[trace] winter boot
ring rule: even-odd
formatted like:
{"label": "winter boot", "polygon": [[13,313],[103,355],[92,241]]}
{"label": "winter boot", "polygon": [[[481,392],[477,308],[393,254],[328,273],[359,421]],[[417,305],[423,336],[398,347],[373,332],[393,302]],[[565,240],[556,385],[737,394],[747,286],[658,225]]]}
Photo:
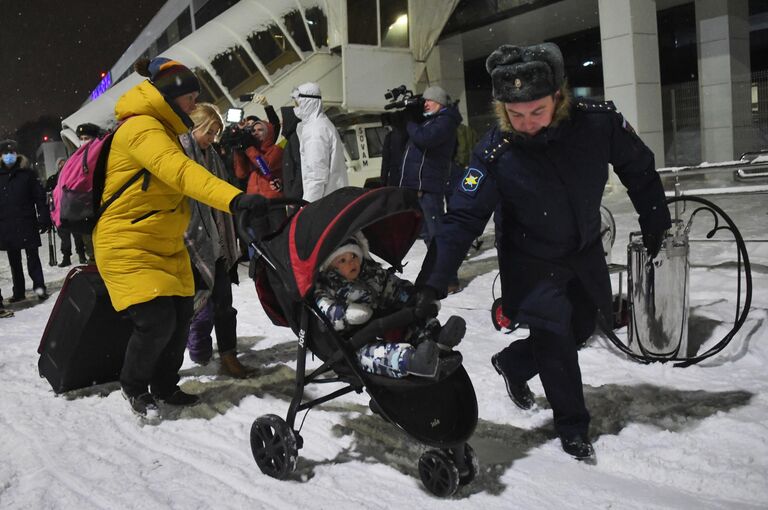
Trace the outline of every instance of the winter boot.
{"label": "winter boot", "polygon": [[78,253],[78,259],[80,264],[85,264],[87,263],[87,259],[84,253]]}
{"label": "winter boot", "polygon": [[460,343],[466,332],[466,324],[464,318],[457,316],[451,316],[442,327],[439,333],[437,341],[439,346],[444,349],[451,349]]}
{"label": "winter boot", "polygon": [[560,436],[562,448],[565,452],[578,460],[584,460],[592,458],[595,452],[591,443],[585,434],[582,434],[574,436]]}
{"label": "winter boot", "polygon": [[132,409],[133,413],[142,418],[153,420],[159,418],[159,408],[155,399],[150,393],[146,392],[136,396],[129,396],[123,391],[122,393],[124,398],[128,401]]}
{"label": "winter boot", "polygon": [[49,295],[46,290],[45,287],[38,287],[34,289],[35,294],[38,296],[39,301],[43,301],[47,299],[48,299]]}
{"label": "winter boot", "polygon": [[248,377],[252,369],[241,364],[235,352],[227,352],[220,356],[221,371],[225,374],[238,379],[244,379]]}
{"label": "winter boot", "polygon": [[22,301],[27,298],[26,297],[23,293],[22,295],[13,295],[12,297],[8,298],[8,302],[10,303],[14,303]]}
{"label": "winter boot", "polygon": [[511,380],[506,373],[501,361],[500,352],[492,356],[492,364],[496,371],[504,378],[508,394],[515,405],[521,409],[528,410],[532,408],[535,403],[534,396],[526,381],[520,382]]}
{"label": "winter boot", "polygon": [[434,378],[437,376],[439,348],[435,342],[427,340],[423,342],[412,352],[407,365],[407,372],[412,375],[428,378]]}
{"label": "winter boot", "polygon": [[62,268],[70,266],[72,264],[71,260],[70,255],[64,255],[61,261],[58,265],[58,267]]}
{"label": "winter boot", "polygon": [[174,391],[169,394],[164,396],[156,395],[156,399],[161,402],[169,405],[178,406],[188,406],[197,404],[200,398],[196,395],[187,393],[177,387]]}

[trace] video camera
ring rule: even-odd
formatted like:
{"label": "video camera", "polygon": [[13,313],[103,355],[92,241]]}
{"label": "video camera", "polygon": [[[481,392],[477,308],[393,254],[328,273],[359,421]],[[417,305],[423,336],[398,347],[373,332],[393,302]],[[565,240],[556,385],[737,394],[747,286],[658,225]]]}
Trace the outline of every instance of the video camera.
{"label": "video camera", "polygon": [[388,90],[383,96],[390,102],[383,107],[386,110],[407,108],[409,107],[416,106],[420,110],[423,104],[423,99],[421,95],[414,95],[411,90],[407,89],[405,85],[401,85],[398,87]]}

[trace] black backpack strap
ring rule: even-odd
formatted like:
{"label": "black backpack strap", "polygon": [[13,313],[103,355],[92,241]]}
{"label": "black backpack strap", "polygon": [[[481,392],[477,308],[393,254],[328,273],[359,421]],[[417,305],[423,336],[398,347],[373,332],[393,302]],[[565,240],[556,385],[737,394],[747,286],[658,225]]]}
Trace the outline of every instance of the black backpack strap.
{"label": "black backpack strap", "polygon": [[141,187],[142,191],[146,191],[149,185],[150,175],[149,171],[145,169],[141,169],[136,173],[125,183],[107,200],[101,205],[98,211],[98,218],[102,215],[104,211],[132,185],[140,179],[143,178],[142,186]]}

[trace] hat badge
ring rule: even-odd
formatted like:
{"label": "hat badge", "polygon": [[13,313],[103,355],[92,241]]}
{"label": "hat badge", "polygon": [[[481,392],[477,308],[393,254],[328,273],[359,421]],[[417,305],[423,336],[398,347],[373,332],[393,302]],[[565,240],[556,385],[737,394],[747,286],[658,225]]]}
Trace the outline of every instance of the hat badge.
{"label": "hat badge", "polygon": [[522,81],[518,78],[516,78],[514,82],[514,86],[516,89],[520,89],[522,86]]}

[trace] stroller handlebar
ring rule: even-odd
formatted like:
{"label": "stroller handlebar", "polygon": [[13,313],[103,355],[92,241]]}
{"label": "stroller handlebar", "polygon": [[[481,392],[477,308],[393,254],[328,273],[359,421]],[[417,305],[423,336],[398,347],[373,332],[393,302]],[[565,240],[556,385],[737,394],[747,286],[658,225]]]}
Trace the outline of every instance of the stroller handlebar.
{"label": "stroller handlebar", "polygon": [[409,325],[416,319],[415,310],[411,306],[397,311],[389,315],[375,319],[371,321],[353,335],[349,340],[350,345],[356,350],[362,347],[376,338],[382,336],[388,331]]}
{"label": "stroller handlebar", "polygon": [[[239,214],[235,216],[235,225],[238,236],[249,245],[253,243],[257,240],[255,234],[251,228],[251,222],[254,217],[254,215],[246,213],[247,214]],[[269,210],[279,207],[284,207],[290,205],[294,205],[303,206],[310,203],[302,199],[282,197],[280,198],[267,199],[267,209]]]}

